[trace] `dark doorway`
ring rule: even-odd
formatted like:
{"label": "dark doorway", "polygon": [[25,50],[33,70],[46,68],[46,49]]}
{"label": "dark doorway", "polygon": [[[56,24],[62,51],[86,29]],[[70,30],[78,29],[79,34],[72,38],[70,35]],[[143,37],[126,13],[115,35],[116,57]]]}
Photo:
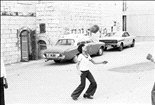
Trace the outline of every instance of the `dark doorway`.
{"label": "dark doorway", "polygon": [[42,51],[48,48],[47,47],[47,46],[45,41],[41,40],[39,40],[38,43],[38,50],[39,56],[38,57],[39,59],[43,58]]}
{"label": "dark doorway", "polygon": [[127,19],[126,15],[123,15],[122,20],[123,18],[123,31],[127,31]]}

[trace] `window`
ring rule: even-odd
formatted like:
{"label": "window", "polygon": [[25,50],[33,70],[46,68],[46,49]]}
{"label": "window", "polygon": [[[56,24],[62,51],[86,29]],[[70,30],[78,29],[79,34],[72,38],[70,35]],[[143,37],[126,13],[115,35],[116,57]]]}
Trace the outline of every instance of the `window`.
{"label": "window", "polygon": [[127,34],[123,33],[122,37],[126,37],[126,35]]}
{"label": "window", "polygon": [[130,36],[128,32],[125,33],[127,34],[125,35]]}
{"label": "window", "polygon": [[41,24],[40,25],[40,33],[45,33],[46,32],[46,28],[44,23],[43,23]]}
{"label": "window", "polygon": [[77,45],[83,44],[87,43],[84,41],[80,41],[82,42],[78,42]]}
{"label": "window", "polygon": [[72,39],[61,39],[57,41],[56,45],[74,45],[74,42],[76,42]]}

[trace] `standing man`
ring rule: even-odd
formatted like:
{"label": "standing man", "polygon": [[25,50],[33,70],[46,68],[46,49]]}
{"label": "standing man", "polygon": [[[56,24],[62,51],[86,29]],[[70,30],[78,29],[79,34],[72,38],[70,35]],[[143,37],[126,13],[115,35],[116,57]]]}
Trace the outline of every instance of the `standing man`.
{"label": "standing man", "polygon": [[[155,82],[153,88],[151,92],[151,97],[152,105],[155,105]],[[154,59],[151,54],[148,54],[147,57],[147,59],[154,63],[155,63]],[[155,76],[155,71],[154,74]]]}
{"label": "standing man", "polygon": [[5,105],[5,101],[4,92],[4,88],[8,88],[8,85],[6,77],[6,71],[4,63],[2,59],[2,55],[1,58],[1,63],[0,76],[0,105]]}

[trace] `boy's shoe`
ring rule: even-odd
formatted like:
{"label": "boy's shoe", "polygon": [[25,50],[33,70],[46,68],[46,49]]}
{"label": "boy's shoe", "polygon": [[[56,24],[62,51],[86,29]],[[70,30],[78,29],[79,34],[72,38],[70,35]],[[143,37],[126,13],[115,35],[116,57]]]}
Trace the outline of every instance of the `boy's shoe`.
{"label": "boy's shoe", "polygon": [[85,94],[83,96],[84,98],[93,99],[93,96]]}
{"label": "boy's shoe", "polygon": [[79,99],[75,97],[72,97],[72,99],[76,101],[77,100]]}

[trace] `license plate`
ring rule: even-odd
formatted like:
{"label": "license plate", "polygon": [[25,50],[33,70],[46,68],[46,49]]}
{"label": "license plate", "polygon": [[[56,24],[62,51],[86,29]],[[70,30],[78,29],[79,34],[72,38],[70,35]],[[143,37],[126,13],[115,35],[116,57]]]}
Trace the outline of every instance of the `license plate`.
{"label": "license plate", "polygon": [[48,58],[56,58],[56,55],[54,54],[48,54]]}

